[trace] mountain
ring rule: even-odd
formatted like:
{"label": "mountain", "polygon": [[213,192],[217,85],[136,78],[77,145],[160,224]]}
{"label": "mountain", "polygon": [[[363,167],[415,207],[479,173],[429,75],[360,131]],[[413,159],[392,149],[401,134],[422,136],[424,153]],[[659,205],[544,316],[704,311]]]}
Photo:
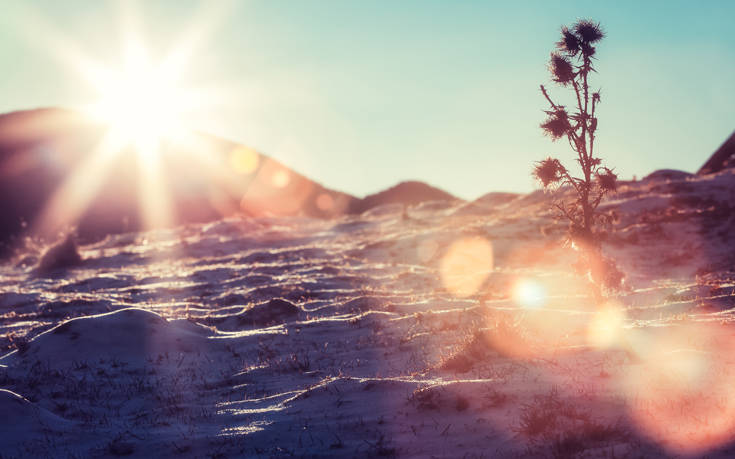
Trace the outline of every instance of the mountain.
{"label": "mountain", "polygon": [[388,204],[394,204],[413,205],[429,201],[457,201],[458,198],[442,190],[419,181],[405,181],[387,189],[353,202],[353,204],[349,209],[349,213],[362,213],[372,208]]}
{"label": "mountain", "polygon": [[712,155],[699,170],[696,174],[700,175],[712,173],[720,171],[726,168],[731,168],[735,167],[735,130]]}
{"label": "mountain", "polygon": [[292,170],[279,162],[248,147],[203,133],[186,133],[183,139],[163,141],[159,147],[161,154],[152,158],[139,155],[133,147],[108,148],[110,128],[74,111],[50,108],[9,113],[0,116],[0,194],[3,198],[0,208],[0,253],[9,251],[21,235],[54,236],[73,224],[81,239],[97,239],[107,234],[139,230],[148,227],[161,227],[216,220],[233,214],[328,217],[342,214],[357,201],[354,197],[325,187]]}
{"label": "mountain", "polygon": [[687,172],[674,169],[659,169],[649,174],[642,179],[644,181],[674,180],[685,180],[694,176],[693,174]]}

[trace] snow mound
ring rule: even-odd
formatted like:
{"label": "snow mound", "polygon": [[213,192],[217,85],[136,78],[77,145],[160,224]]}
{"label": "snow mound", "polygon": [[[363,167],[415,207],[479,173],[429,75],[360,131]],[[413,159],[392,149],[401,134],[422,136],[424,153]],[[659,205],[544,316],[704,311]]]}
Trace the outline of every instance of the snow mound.
{"label": "snow mound", "polygon": [[37,300],[38,296],[34,294],[19,293],[13,292],[4,292],[0,294],[0,308],[6,308],[17,307],[31,303]]}
{"label": "snow mound", "polygon": [[[216,314],[210,315],[202,321],[208,325],[214,326],[221,331],[231,331],[240,330],[244,327],[264,327],[283,324],[299,319],[303,312],[301,308],[285,298],[273,298],[273,299],[251,306],[239,307],[241,306],[225,306],[218,309]],[[238,298],[233,298],[234,302]]]}
{"label": "snow mound", "polygon": [[240,324],[263,325],[278,324],[283,323],[298,316],[301,311],[299,307],[287,300],[280,298],[274,298],[265,303],[262,303],[244,311],[239,317]]}
{"label": "snow mound", "polygon": [[489,206],[498,206],[509,202],[521,196],[522,195],[518,193],[504,192],[491,192],[482,196],[474,201],[472,202],[478,203]]}
{"label": "snow mound", "polygon": [[55,367],[64,367],[82,362],[108,361],[133,368],[138,368],[162,355],[192,353],[208,345],[204,329],[200,332],[195,326],[185,328],[180,324],[169,322],[158,314],[141,309],[130,308],[103,314],[69,320],[41,334],[31,341],[23,352],[14,351],[1,359],[5,363],[11,363],[18,360],[31,362],[36,361],[46,362]]}
{"label": "snow mound", "polygon": [[37,438],[42,434],[54,430],[59,430],[65,427],[69,422],[32,403],[23,397],[9,390],[0,389],[0,412],[2,416],[0,423],[0,451],[9,452],[27,443],[30,439]]}
{"label": "snow mound", "polygon": [[455,211],[455,215],[486,215],[508,204],[523,195],[517,193],[501,192],[492,192],[486,194],[475,200],[464,205]]}

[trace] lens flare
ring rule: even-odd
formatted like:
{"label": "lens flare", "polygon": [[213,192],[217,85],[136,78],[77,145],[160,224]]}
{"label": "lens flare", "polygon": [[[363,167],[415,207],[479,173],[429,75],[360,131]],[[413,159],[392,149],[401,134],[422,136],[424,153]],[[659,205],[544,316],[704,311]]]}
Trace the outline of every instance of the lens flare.
{"label": "lens flare", "polygon": [[472,295],[478,291],[489,275],[493,268],[493,251],[491,243],[480,236],[464,238],[454,242],[448,249],[441,262],[440,273],[444,287],[453,294],[460,297],[466,297]]}
{"label": "lens flare", "polygon": [[278,169],[273,175],[271,179],[273,186],[277,188],[283,188],[287,186],[290,182],[290,175],[288,171],[284,169]]}
{"label": "lens flare", "polygon": [[570,352],[578,352],[580,345],[585,343],[590,319],[589,309],[594,307],[587,296],[579,295],[571,298],[563,293],[577,288],[578,280],[564,272],[556,273],[545,272],[535,277],[521,277],[508,284],[510,303],[515,307],[513,312],[518,320],[518,326],[514,328],[522,333],[509,334],[495,343],[505,354],[518,358],[534,358],[551,354],[558,355]]}
{"label": "lens flare", "polygon": [[599,310],[594,312],[587,329],[587,340],[590,345],[599,349],[606,349],[614,347],[621,343],[623,331],[623,326],[625,322],[625,312],[620,306],[613,304],[607,304]]}
{"label": "lens flare", "polygon": [[513,290],[513,300],[524,309],[529,309],[533,310],[542,308],[548,303],[548,296],[546,288],[540,282],[528,279],[522,279],[517,281]]}
{"label": "lens flare", "polygon": [[314,205],[315,188],[314,183],[299,175],[291,172],[280,163],[269,158],[261,157],[259,166],[243,193],[240,203],[240,207],[242,211],[251,215],[270,215],[274,214],[291,215],[297,213],[309,203]]}
{"label": "lens flare", "polygon": [[731,332],[723,326],[693,322],[676,326],[660,327],[634,331],[629,338],[630,348],[640,361],[640,365],[632,365],[622,384],[623,394],[627,398],[631,417],[645,433],[671,451],[678,454],[700,454],[730,442],[735,425],[735,389],[732,384],[735,374],[728,350],[735,345]]}
{"label": "lens flare", "polygon": [[333,210],[335,206],[335,202],[333,197],[326,193],[320,193],[316,200],[316,205],[318,209],[324,212],[328,212]]}
{"label": "lens flare", "polygon": [[257,152],[250,148],[244,147],[239,147],[230,152],[230,164],[234,171],[240,174],[246,175],[251,174],[256,170],[259,164],[259,156]]}

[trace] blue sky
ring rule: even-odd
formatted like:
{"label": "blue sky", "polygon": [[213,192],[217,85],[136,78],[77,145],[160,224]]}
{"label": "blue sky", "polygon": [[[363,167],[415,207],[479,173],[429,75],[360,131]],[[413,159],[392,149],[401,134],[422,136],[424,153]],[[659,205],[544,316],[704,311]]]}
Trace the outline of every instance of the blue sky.
{"label": "blue sky", "polygon": [[[593,85],[602,88],[597,150],[623,178],[641,177],[661,167],[695,171],[735,128],[735,34],[732,30],[735,2],[587,2],[289,1],[272,0],[247,2],[141,1],[134,10],[140,36],[154,58],[162,58],[183,39],[200,38],[182,78],[190,87],[218,88],[219,102],[196,114],[191,122],[198,128],[251,145],[328,186],[362,196],[408,179],[422,180],[465,198],[475,198],[489,191],[529,191],[536,186],[529,174],[534,161],[552,154],[571,164],[571,153],[563,142],[553,143],[538,128],[545,106],[537,85],[549,82],[545,65],[561,26],[582,17],[600,21],[608,35],[598,47],[598,63]],[[120,3],[97,1],[11,1],[6,1],[0,24],[0,56],[5,64],[0,82],[0,112],[47,106],[80,107],[93,101],[95,94],[70,63],[60,58],[60,48],[77,49],[91,60],[113,68],[119,63],[126,24]],[[551,93],[562,99],[566,90],[551,85]]]}

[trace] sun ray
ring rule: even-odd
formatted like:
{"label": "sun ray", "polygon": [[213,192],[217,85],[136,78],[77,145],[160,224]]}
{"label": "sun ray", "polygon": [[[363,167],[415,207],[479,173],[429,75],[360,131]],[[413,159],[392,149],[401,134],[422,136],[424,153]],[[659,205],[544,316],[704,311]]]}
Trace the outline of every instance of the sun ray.
{"label": "sun ray", "polygon": [[151,150],[160,148],[154,144],[138,146],[138,170],[140,174],[140,182],[138,196],[138,203],[144,228],[151,229],[165,228],[171,225],[174,221],[173,208],[168,188],[165,186],[161,155]]}
{"label": "sun ray", "polygon": [[119,139],[117,139],[109,131],[71,173],[48,201],[41,213],[36,223],[35,233],[48,237],[53,237],[60,231],[75,224],[91,203],[102,186],[120,149]]}
{"label": "sun ray", "polygon": [[88,84],[98,90],[97,83],[104,81],[109,72],[102,64],[89,57],[79,45],[68,38],[34,9],[26,5],[23,10],[21,20],[16,21],[15,32],[20,36],[25,38],[27,42],[58,61],[65,67],[74,71]]}
{"label": "sun ray", "polygon": [[[120,68],[116,69],[90,57],[81,46],[68,39],[52,24],[31,8],[27,8],[19,31],[29,39],[82,77],[98,95],[98,100],[85,106],[83,112],[109,127],[99,145],[77,165],[46,205],[36,225],[43,234],[51,236],[66,226],[73,226],[84,214],[104,185],[111,168],[119,156],[133,153],[138,176],[127,178],[138,183],[138,215],[145,228],[159,228],[175,222],[171,190],[167,189],[166,166],[162,145],[167,142],[183,144],[192,139],[188,117],[193,113],[204,110],[216,99],[225,100],[220,88],[187,87],[187,79],[196,55],[206,47],[209,38],[227,14],[231,2],[208,3],[201,6],[169,52],[159,59],[154,59],[147,47],[137,2],[119,2],[117,11],[120,22]],[[191,153],[201,145],[194,144],[180,150],[188,152],[186,160],[201,159],[207,155]],[[226,175],[212,164],[204,173],[216,172],[220,176]]]}

